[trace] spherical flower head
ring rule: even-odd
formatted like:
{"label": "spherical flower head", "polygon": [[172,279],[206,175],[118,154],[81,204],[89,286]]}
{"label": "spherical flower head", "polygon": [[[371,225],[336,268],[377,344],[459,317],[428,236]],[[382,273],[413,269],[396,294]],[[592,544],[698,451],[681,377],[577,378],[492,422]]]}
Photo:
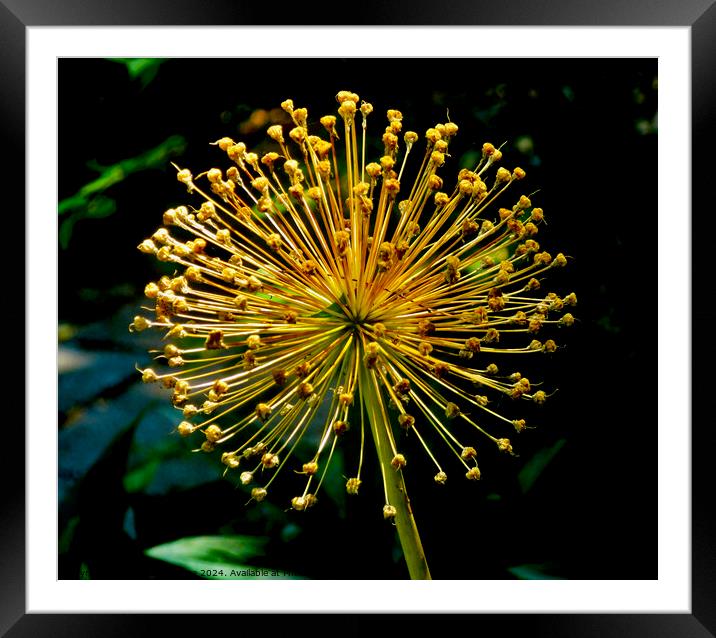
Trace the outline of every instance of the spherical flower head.
{"label": "spherical flower head", "polygon": [[[269,147],[260,155],[226,137],[215,143],[227,166],[198,173],[179,167],[177,177],[191,201],[163,213],[164,226],[139,244],[139,250],[171,265],[176,274],[148,283],[144,293],[151,307],[132,321],[131,331],[160,330],[164,339],[156,357],[160,366],[140,370],[143,382],[164,384],[181,416],[176,432],[197,442],[197,449],[215,455],[259,503],[268,497],[269,485],[288,467],[304,488],[289,504],[301,513],[313,506],[338,444],[355,463],[345,489],[351,496],[359,493],[365,445],[374,441],[386,493],[383,517],[392,521],[406,514],[395,497],[410,467],[397,445],[425,454],[434,466],[432,477],[437,485],[446,485],[448,465],[456,466],[470,482],[481,478],[476,459],[486,441],[508,455],[516,455],[506,433],[521,433],[528,428],[519,413],[523,401],[542,406],[551,394],[513,369],[512,358],[520,362],[559,351],[554,340],[540,334],[573,326],[576,294],[537,293],[549,273],[570,264],[567,255],[544,251],[534,237],[544,226],[545,212],[520,190],[527,177],[524,169],[501,167],[502,150],[487,142],[476,165],[458,171],[449,168],[458,126],[451,121],[428,127],[424,136],[402,128],[410,116],[389,108],[374,146],[366,141],[379,112],[353,92],[337,93],[337,113],[314,117],[288,99],[280,105],[293,121],[292,129],[273,124],[266,131]],[[296,443],[317,441],[305,454]]]}

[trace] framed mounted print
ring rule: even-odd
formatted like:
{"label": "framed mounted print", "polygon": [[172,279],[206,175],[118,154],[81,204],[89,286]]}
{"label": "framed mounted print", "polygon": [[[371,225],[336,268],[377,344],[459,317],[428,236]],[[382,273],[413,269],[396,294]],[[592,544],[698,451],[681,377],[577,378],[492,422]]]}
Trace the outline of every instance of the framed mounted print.
{"label": "framed mounted print", "polygon": [[[241,614],[247,623],[260,623],[262,614],[343,613],[355,618],[358,627],[406,622],[405,613],[477,614],[469,622],[553,635],[617,634],[707,635],[714,625],[708,603],[714,563],[705,456],[713,437],[688,408],[708,374],[691,366],[689,338],[713,316],[688,291],[708,290],[698,221],[707,181],[698,153],[712,141],[709,32],[716,16],[708,3],[645,13],[616,5],[578,15],[572,4],[538,17],[527,7],[452,10],[437,19],[418,5],[407,22],[390,27],[385,7],[374,13],[376,25],[299,24],[291,11],[268,25],[270,10],[211,7],[201,14],[175,6],[169,23],[153,7],[95,8],[5,3],[6,137],[26,159],[27,315],[26,518],[16,492],[9,498],[6,551],[8,635],[100,631],[112,635],[166,621],[167,612],[198,628],[208,614]],[[6,485],[17,485],[23,467],[8,463]],[[695,364],[708,358],[708,339],[693,354]],[[21,160],[10,166],[12,183],[22,182]],[[49,388],[51,399],[34,400],[37,388]]]}

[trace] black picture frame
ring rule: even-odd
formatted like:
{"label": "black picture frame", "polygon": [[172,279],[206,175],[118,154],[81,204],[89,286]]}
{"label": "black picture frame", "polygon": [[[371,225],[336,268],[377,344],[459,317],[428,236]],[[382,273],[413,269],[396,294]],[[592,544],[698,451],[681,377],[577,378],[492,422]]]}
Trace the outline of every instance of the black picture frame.
{"label": "black picture frame", "polygon": [[[554,0],[548,4],[519,0],[507,3],[462,0],[439,6],[439,13],[431,3],[396,0],[390,3],[363,2],[350,14],[354,24],[421,26],[454,25],[606,26],[690,26],[692,46],[692,210],[707,213],[712,207],[709,196],[713,149],[716,142],[712,114],[716,108],[716,47],[716,7],[713,0],[643,0],[639,2]],[[700,302],[698,293],[709,290],[711,282],[705,263],[710,233],[692,232],[692,431],[692,601],[690,614],[484,614],[469,620],[473,627],[504,632],[509,635],[558,636],[716,636],[716,535],[710,466],[716,435],[704,399],[710,378],[708,364],[716,350],[706,331],[716,318],[716,312]],[[23,185],[25,168],[25,50],[26,28],[35,26],[164,25],[328,25],[343,16],[340,6],[321,3],[289,5],[277,16],[268,7],[236,0],[216,0],[202,3],[183,0],[143,2],[129,0],[119,3],[108,0],[1,0],[0,5],[0,109],[6,158],[13,158],[4,168],[5,184]],[[15,436],[12,454],[6,454],[0,468],[3,479],[2,501],[3,523],[0,527],[0,633],[9,636],[143,635],[168,632],[167,616],[120,614],[27,614],[25,600],[25,515],[24,492],[17,480],[24,475],[24,456]],[[181,634],[207,629],[204,618],[197,615],[181,616]],[[356,613],[349,623],[349,631],[357,634],[376,622],[374,618]],[[405,618],[381,615],[379,622],[387,631],[404,629]],[[242,631],[260,628],[267,619],[249,614],[235,628]],[[24,210],[23,187],[7,189],[14,210]],[[224,622],[237,622],[231,617],[212,616],[211,631],[220,631]],[[678,221],[691,224],[692,231],[700,231],[702,214]],[[27,380],[25,401],[32,400],[31,378]],[[22,226],[14,237],[25,234]]]}

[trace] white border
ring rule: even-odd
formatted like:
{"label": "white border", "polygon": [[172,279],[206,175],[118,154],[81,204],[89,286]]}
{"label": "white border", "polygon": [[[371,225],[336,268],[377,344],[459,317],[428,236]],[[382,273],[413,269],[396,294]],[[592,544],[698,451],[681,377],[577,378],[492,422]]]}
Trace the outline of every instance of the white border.
{"label": "white border", "polygon": [[[222,27],[219,38],[214,28],[57,28],[28,28],[27,232],[28,317],[27,494],[27,612],[169,611],[188,612],[255,610],[309,611],[313,610],[579,612],[690,612],[690,512],[689,317],[690,209],[690,28],[309,28],[297,35],[288,29]],[[51,284],[56,275],[56,142],[57,58],[68,56],[95,57],[231,57],[257,55],[268,40],[274,55],[324,56],[328,52],[348,52],[345,42],[377,43],[373,50],[363,46],[355,53],[406,56],[424,55],[486,57],[507,52],[512,57],[659,57],[659,230],[658,253],[659,303],[639,298],[638,277],[653,274],[653,263],[644,264],[644,273],[624,273],[634,279],[634,311],[643,313],[645,323],[668,316],[668,335],[662,321],[659,326],[658,434],[659,438],[659,579],[655,581],[447,581],[390,583],[363,581],[162,581],[56,581],[56,461],[53,440],[57,406],[45,395],[57,382],[52,356],[56,351],[56,320],[50,309],[58,300]],[[597,178],[608,187],[610,179],[629,179],[630,158],[619,157],[618,140],[604,140],[604,175]],[[654,422],[636,423],[616,445],[630,445],[638,455],[640,438],[656,435]],[[652,211],[624,211],[606,209],[601,223],[619,223],[619,215],[641,215],[647,225],[654,220]],[[37,400],[37,388],[43,388],[43,399]],[[651,374],[650,370],[634,370],[635,374]]]}

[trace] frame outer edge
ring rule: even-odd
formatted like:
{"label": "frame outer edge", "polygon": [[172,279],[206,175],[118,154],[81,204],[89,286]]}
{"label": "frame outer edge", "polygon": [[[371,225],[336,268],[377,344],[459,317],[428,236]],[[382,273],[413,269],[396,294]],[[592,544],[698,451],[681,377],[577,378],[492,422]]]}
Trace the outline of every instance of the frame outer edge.
{"label": "frame outer edge", "polygon": [[[25,73],[25,25],[4,3],[0,3],[0,88],[0,126],[3,142],[3,178],[6,184],[16,185],[5,190],[4,195],[10,199],[3,204],[4,211],[16,213],[6,215],[6,221],[13,225],[4,233],[23,253],[23,265],[25,258],[25,216],[19,211],[25,211]],[[25,613],[25,492],[23,488],[25,481],[25,437],[15,436],[12,453],[4,455],[0,468],[0,483],[3,487],[0,497],[3,522],[0,526],[0,595],[0,636]],[[16,333],[11,340],[25,344],[25,269],[22,275],[16,273],[5,280],[11,286],[10,297],[23,300],[19,310],[23,318],[12,328]],[[21,420],[26,426],[23,395]],[[23,355],[22,380],[27,388]],[[10,374],[19,377],[19,370],[13,369]]]}
{"label": "frame outer edge", "polygon": [[[699,291],[713,290],[714,284],[709,259],[713,252],[710,233],[696,232],[711,221],[705,217],[713,212],[713,173],[716,138],[714,115],[716,111],[716,48],[716,2],[693,24],[692,29],[692,247],[692,289],[691,293],[692,329],[692,581],[692,611],[697,619],[712,632],[716,633],[716,519],[713,504],[713,458],[716,441],[713,412],[705,405],[712,391],[709,382],[716,353],[712,332],[716,321],[716,311],[701,302]],[[697,217],[702,217],[702,223],[697,222]]]}

